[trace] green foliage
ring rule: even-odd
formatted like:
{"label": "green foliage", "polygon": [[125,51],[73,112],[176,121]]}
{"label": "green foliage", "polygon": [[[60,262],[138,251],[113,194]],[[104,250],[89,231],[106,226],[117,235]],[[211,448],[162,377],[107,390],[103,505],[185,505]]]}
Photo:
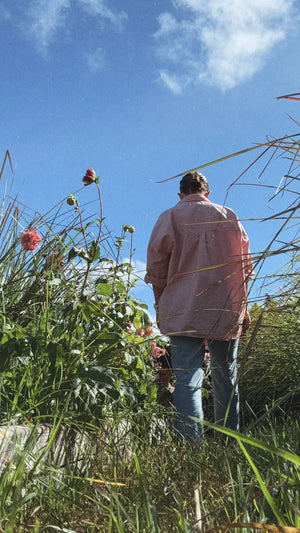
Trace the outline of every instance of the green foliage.
{"label": "green foliage", "polygon": [[22,249],[20,242],[20,228],[24,227],[27,214],[16,210],[14,217],[10,206],[2,225],[2,236],[0,252],[0,275],[1,279],[0,306],[0,384],[1,395],[0,412],[2,420],[8,420],[15,416],[50,419],[68,403],[69,407],[66,416],[76,416],[85,420],[101,416],[103,407],[118,408],[123,404],[155,401],[156,391],[149,339],[138,336],[137,331],[150,325],[146,306],[131,298],[130,290],[134,283],[131,263],[119,263],[119,254],[124,242],[125,230],[132,236],[134,228],[129,226],[122,230],[121,240],[117,238],[117,258],[112,256],[113,247],[107,235],[103,235],[100,230],[98,239],[93,236],[98,225],[102,231],[103,219],[83,221],[77,198],[75,205],[75,216],[70,217],[69,211],[61,213],[62,205],[51,220],[41,217],[35,219],[28,225],[43,234],[41,246],[33,252]]}
{"label": "green foliage", "polygon": [[[0,477],[0,489],[6,490],[8,503],[0,508],[0,523],[3,530],[7,522],[13,524],[16,532],[31,531],[37,520],[43,528],[51,527],[81,533],[85,531],[137,533],[191,532],[196,531],[195,492],[198,490],[203,523],[206,531],[221,524],[247,523],[250,529],[252,523],[272,524],[299,528],[300,481],[299,458],[295,452],[296,441],[299,436],[299,423],[288,419],[279,425],[267,422],[247,436],[236,434],[237,440],[223,445],[216,439],[208,438],[202,447],[192,447],[185,443],[177,445],[166,428],[161,434],[161,439],[150,445],[146,429],[138,445],[134,443],[132,431],[127,432],[126,437],[130,452],[123,447],[124,435],[117,438],[118,429],[115,422],[105,431],[104,427],[93,428],[98,431],[97,448],[89,475],[76,475],[71,473],[57,488],[58,471],[53,467],[49,467],[47,484],[41,476],[23,476],[21,460],[14,472],[15,487],[11,486],[5,476]],[[276,525],[271,530],[276,532]]]}
{"label": "green foliage", "polygon": [[[92,184],[98,190],[100,213],[96,220],[84,220],[78,199],[70,194],[64,207],[60,205],[43,217],[19,209],[18,202],[3,198],[0,220],[0,415],[3,423],[14,421],[38,424],[50,420],[58,428],[61,424],[88,428],[91,444],[96,447],[91,468],[78,476],[71,469],[62,479],[60,470],[51,464],[42,469],[42,475],[35,475],[39,461],[27,472],[23,454],[15,465],[10,463],[0,475],[0,529],[9,532],[43,531],[131,533],[195,532],[199,526],[241,531],[239,522],[244,522],[243,530],[256,531],[256,522],[261,527],[271,525],[274,533],[283,531],[282,526],[300,528],[299,420],[295,416],[299,407],[299,337],[298,278],[284,290],[280,298],[268,298],[263,306],[253,305],[251,309],[252,321],[249,332],[241,341],[239,382],[246,432],[242,434],[205,422],[209,429],[203,446],[191,446],[173,439],[173,411],[160,410],[157,404],[153,363],[150,357],[149,338],[140,336],[139,331],[150,325],[146,307],[130,297],[132,278],[133,226],[125,224],[119,237],[112,240],[104,224],[99,182],[97,177]],[[298,135],[266,142],[256,162],[271,151],[292,157],[287,173],[273,188],[271,201],[280,195],[280,211],[271,217],[277,224],[276,233],[265,250],[256,254],[256,274],[260,273],[263,264],[274,255],[289,259],[281,271],[283,284],[295,271],[299,240],[290,236],[297,218],[296,186],[298,182],[299,141]],[[20,245],[20,232],[25,228],[42,233],[42,243],[34,253],[23,251]],[[128,241],[130,246],[129,263],[120,262],[121,250]],[[205,380],[205,403],[211,400],[210,380]],[[285,191],[292,196],[292,204],[282,205]],[[226,444],[217,437],[219,431],[231,438]],[[89,465],[92,458],[88,449],[82,463]],[[201,523],[195,504],[196,493],[200,501]],[[7,151],[0,176],[1,180],[5,162],[10,157]]]}
{"label": "green foliage", "polygon": [[296,293],[296,288],[300,282],[296,277],[287,296],[283,295],[276,299],[267,298],[263,306],[253,305],[250,311],[252,322],[246,337],[241,339],[239,385],[242,402],[247,405],[255,416],[259,416],[278,403],[277,415],[280,414],[280,409],[298,412],[300,405],[300,391],[299,387],[300,381],[299,347],[300,341],[300,318],[298,300],[291,295]]}

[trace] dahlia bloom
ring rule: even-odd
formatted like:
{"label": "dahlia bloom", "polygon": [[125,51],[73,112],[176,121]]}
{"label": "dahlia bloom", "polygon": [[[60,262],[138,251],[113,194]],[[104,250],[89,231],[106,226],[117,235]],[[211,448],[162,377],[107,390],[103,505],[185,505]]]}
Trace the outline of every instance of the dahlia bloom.
{"label": "dahlia bloom", "polygon": [[157,359],[162,356],[166,354],[166,350],[164,348],[160,348],[155,342],[151,342],[150,344],[152,356],[156,359]]}
{"label": "dahlia bloom", "polygon": [[136,333],[138,337],[147,337],[152,335],[154,331],[153,330],[152,326],[149,326],[144,330],[141,328],[138,329]]}
{"label": "dahlia bloom", "polygon": [[90,185],[91,183],[95,182],[96,178],[96,174],[93,168],[91,168],[87,170],[82,180],[84,184],[84,186]]}
{"label": "dahlia bloom", "polygon": [[145,337],[150,336],[153,334],[153,327],[151,326],[149,326],[145,329],[144,334]]}
{"label": "dahlia bloom", "polygon": [[34,230],[24,230],[21,235],[20,240],[22,248],[27,251],[34,251],[41,239],[40,235]]}
{"label": "dahlia bloom", "polygon": [[204,362],[209,362],[210,360],[210,354],[209,352],[205,352]]}

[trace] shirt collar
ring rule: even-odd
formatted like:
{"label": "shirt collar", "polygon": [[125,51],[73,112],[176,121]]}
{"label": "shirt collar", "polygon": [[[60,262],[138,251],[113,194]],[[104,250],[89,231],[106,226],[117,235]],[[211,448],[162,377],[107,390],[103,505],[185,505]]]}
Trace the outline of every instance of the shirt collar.
{"label": "shirt collar", "polygon": [[180,203],[183,202],[195,202],[199,201],[210,202],[210,200],[202,194],[198,193],[194,193],[186,196],[181,200],[180,199]]}

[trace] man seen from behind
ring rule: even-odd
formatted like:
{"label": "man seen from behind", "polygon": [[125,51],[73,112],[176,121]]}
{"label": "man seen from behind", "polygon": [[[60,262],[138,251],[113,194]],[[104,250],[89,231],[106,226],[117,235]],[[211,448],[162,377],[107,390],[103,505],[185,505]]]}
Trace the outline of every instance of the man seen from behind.
{"label": "man seen from behind", "polygon": [[247,234],[233,211],[227,207],[212,203],[209,199],[210,192],[207,180],[201,173],[187,173],[180,182],[179,203],[163,212],[156,222],[149,241],[145,281],[152,284],[160,332],[170,337],[171,357],[176,380],[174,395],[174,402],[177,413],[176,429],[190,442],[202,437],[203,427],[189,417],[203,419],[201,391],[206,340],[210,351],[215,423],[226,425],[234,430],[239,430],[239,396],[237,384],[237,354],[239,337],[250,321],[247,309],[248,282],[253,276],[253,267]]}

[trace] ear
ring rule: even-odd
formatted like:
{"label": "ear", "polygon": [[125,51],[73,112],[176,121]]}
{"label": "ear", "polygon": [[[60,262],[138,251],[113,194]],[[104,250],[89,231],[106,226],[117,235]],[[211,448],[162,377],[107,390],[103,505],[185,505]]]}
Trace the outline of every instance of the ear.
{"label": "ear", "polygon": [[207,199],[209,197],[210,193],[210,191],[206,192],[204,195]]}

